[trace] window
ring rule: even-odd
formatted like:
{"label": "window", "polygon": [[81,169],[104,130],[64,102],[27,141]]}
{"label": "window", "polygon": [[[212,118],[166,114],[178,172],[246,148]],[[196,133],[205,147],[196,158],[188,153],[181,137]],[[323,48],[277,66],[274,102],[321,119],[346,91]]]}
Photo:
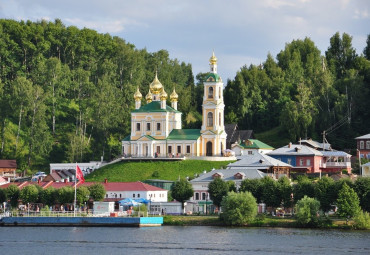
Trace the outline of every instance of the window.
{"label": "window", "polygon": [[248,151],[248,155],[253,155],[253,151]]}
{"label": "window", "polygon": [[220,88],[219,86],[219,98],[223,97],[222,96],[221,86]]}
{"label": "window", "polygon": [[309,158],[306,162],[307,166],[310,166],[311,164],[311,162]]}
{"label": "window", "polygon": [[160,131],[161,129],[161,123],[157,123],[157,131]]}
{"label": "window", "polygon": [[181,145],[177,146],[177,153],[181,153],[181,146],[179,146]]}
{"label": "window", "polygon": [[121,197],[119,198],[122,198],[122,194],[118,195]]}
{"label": "window", "polygon": [[187,145],[186,150],[188,151],[185,153],[190,153],[191,149],[190,151],[190,145]]}
{"label": "window", "polygon": [[147,123],[147,131],[150,131],[151,129],[151,124],[149,123]]}
{"label": "window", "polygon": [[300,166],[303,166],[304,164],[304,163],[303,159],[300,159]]}
{"label": "window", "polygon": [[195,194],[195,200],[199,200],[199,193],[197,191]]}
{"label": "window", "polygon": [[207,126],[213,126],[213,113],[211,112],[210,111],[207,115]]}
{"label": "window", "polygon": [[366,141],[366,149],[370,149],[370,141]]}
{"label": "window", "polygon": [[115,198],[117,198],[117,194],[115,194]]}
{"label": "window", "polygon": [[287,161],[287,163],[291,165],[291,160],[292,162],[291,158],[288,158]]}
{"label": "window", "polygon": [[137,197],[140,198],[140,194],[137,194]]}
{"label": "window", "polygon": [[106,198],[108,198],[108,194],[106,194]]}
{"label": "window", "polygon": [[206,200],[206,193],[202,193],[202,200]]}
{"label": "window", "polygon": [[168,153],[172,153],[172,146],[168,146]]}
{"label": "window", "polygon": [[208,94],[208,98],[213,98],[213,87],[209,87]]}
{"label": "window", "polygon": [[160,153],[160,146],[157,146],[156,149],[156,151],[159,155]]}
{"label": "window", "polygon": [[133,198],[135,198],[135,194],[133,194]]}
{"label": "window", "polygon": [[136,126],[136,130],[139,131],[140,131],[140,123],[137,123]]}
{"label": "window", "polygon": [[360,141],[360,149],[364,149],[364,141]]}

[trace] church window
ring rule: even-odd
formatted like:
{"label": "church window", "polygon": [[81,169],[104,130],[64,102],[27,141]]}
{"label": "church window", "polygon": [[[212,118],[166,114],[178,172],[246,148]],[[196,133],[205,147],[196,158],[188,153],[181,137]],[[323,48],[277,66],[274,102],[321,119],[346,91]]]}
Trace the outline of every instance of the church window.
{"label": "church window", "polygon": [[140,131],[140,123],[137,123],[136,126],[136,130],[139,131]]}
{"label": "church window", "polygon": [[213,87],[209,87],[208,94],[208,98],[213,98]]}
{"label": "church window", "polygon": [[197,191],[195,194],[195,200],[199,200],[199,193]]}
{"label": "church window", "polygon": [[161,123],[157,123],[157,131],[160,131],[161,129]]}
{"label": "church window", "polygon": [[156,149],[157,154],[160,154],[160,146],[157,146]]}
{"label": "church window", "polygon": [[181,146],[179,146],[181,145],[177,146],[177,153],[181,153]]}
{"label": "church window", "polygon": [[187,153],[190,153],[190,145],[187,145],[186,149],[187,147]]}
{"label": "church window", "polygon": [[172,153],[172,146],[168,146],[168,153]]}
{"label": "church window", "polygon": [[206,193],[203,192],[202,195],[202,200],[206,200]]}
{"label": "church window", "polygon": [[149,123],[147,123],[147,131],[150,131],[151,129],[151,124]]}
{"label": "church window", "polygon": [[221,88],[220,86],[219,91],[219,96],[217,97],[222,98],[222,94],[220,93],[222,93]]}
{"label": "church window", "polygon": [[213,126],[213,113],[211,112],[210,111],[207,115],[207,126]]}

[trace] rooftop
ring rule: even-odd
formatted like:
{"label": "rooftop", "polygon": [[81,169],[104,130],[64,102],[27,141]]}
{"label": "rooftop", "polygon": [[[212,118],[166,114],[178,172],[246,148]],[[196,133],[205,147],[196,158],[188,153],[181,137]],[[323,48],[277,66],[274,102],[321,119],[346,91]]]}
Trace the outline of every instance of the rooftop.
{"label": "rooftop", "polygon": [[133,113],[144,112],[168,112],[181,113],[180,111],[176,110],[173,108],[167,105],[166,104],[166,109],[161,109],[161,102],[159,101],[153,101],[153,102],[143,105],[138,109],[136,109],[132,111]]}
{"label": "rooftop", "polygon": [[280,155],[299,156],[323,156],[322,152],[321,152],[310,147],[305,145],[294,144],[291,144],[284,146],[267,153],[267,155]]}

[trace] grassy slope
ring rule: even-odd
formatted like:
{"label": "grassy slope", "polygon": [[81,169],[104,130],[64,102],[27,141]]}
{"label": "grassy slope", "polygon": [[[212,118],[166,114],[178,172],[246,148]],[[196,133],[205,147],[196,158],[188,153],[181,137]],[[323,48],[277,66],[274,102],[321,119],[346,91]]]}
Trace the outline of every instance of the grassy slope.
{"label": "grassy slope", "polygon": [[[143,181],[149,179],[178,180],[179,177],[194,177],[194,174],[199,174],[206,170],[207,172],[213,168],[218,169],[227,165],[230,161],[217,162],[196,160],[184,160],[186,161],[166,162],[162,161],[134,162],[120,162],[100,168],[91,174],[85,177],[86,181],[91,181],[102,182],[106,177],[111,182],[122,182]],[[154,171],[158,171],[159,177],[153,177]]]}
{"label": "grassy slope", "polygon": [[256,133],[255,135],[257,139],[275,148],[278,148],[286,145],[290,143],[288,142],[292,142],[294,143],[296,141],[290,141],[286,132],[282,131],[282,129],[280,126],[273,129],[260,133]]}

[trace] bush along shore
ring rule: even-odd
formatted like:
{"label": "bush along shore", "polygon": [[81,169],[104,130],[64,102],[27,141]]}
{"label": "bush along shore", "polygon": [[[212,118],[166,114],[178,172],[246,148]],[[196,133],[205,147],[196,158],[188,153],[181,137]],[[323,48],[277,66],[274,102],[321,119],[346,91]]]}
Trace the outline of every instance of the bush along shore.
{"label": "bush along shore", "polygon": [[[267,227],[290,228],[303,228],[307,227],[311,228],[334,229],[370,229],[370,228],[358,227],[356,226],[356,222],[353,220],[347,221],[343,219],[332,216],[321,219],[321,223],[315,226],[304,226],[298,223],[295,217],[276,217],[264,214],[259,214],[254,220],[247,224],[243,225],[233,225],[233,227]],[[164,220],[163,225],[166,226],[223,226],[227,227],[232,225],[226,223],[222,219],[222,215],[198,216],[190,215],[192,216],[184,215],[168,215],[164,216]]]}

